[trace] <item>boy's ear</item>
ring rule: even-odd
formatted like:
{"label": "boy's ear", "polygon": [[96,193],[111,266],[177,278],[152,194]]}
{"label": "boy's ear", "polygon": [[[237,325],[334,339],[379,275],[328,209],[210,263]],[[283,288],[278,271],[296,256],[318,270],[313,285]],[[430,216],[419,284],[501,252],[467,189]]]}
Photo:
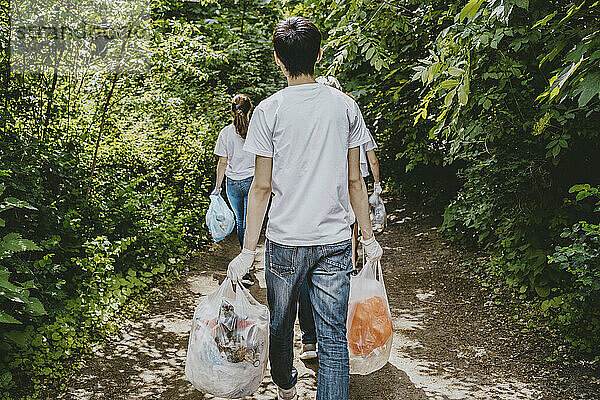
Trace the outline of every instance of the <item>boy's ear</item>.
{"label": "boy's ear", "polygon": [[276,63],[280,68],[283,73],[287,76],[286,70],[284,65],[282,61],[279,58],[275,50],[274,52],[274,58]]}
{"label": "boy's ear", "polygon": [[319,51],[318,56],[316,61],[317,63],[321,60],[324,53],[324,52],[322,48],[320,48]]}

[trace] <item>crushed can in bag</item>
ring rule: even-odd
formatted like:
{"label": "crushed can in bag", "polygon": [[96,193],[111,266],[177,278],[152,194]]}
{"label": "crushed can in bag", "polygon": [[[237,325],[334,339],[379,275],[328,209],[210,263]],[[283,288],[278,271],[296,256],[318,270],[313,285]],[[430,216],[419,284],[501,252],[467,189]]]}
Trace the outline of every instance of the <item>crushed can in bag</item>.
{"label": "crushed can in bag", "polygon": [[232,232],[235,226],[235,218],[234,214],[220,194],[210,195],[210,204],[206,216],[206,224],[215,242],[218,242],[222,240]]}
{"label": "crushed can in bag", "polygon": [[387,222],[387,216],[384,203],[380,195],[375,191],[369,198],[370,218],[375,232],[380,232],[384,230],[386,226]]}
{"label": "crushed can in bag", "polygon": [[267,307],[256,301],[245,288],[237,284],[235,292],[231,280],[226,279],[218,290],[205,298],[196,308],[191,330],[185,367],[185,375],[195,388],[203,392],[219,397],[234,399],[249,396],[258,389],[266,373],[269,343],[269,312]]}
{"label": "crushed can in bag", "polygon": [[386,292],[380,262],[375,265],[368,262],[357,275],[351,278],[351,284],[347,323],[347,336],[350,361],[350,373],[355,374],[367,375],[380,369],[388,362],[391,351],[393,336],[393,326]]}

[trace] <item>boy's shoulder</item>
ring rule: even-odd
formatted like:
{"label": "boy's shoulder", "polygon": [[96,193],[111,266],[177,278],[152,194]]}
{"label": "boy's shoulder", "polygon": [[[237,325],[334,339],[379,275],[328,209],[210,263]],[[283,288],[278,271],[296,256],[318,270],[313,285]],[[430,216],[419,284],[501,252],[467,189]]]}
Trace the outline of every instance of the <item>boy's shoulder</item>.
{"label": "boy's shoulder", "polygon": [[[353,109],[358,107],[354,99],[338,89],[321,84],[317,84],[316,88],[328,96],[331,96],[332,101],[339,101],[339,103],[348,108]],[[290,93],[287,87],[278,91],[261,101],[257,107],[265,111],[278,108],[286,99]]]}
{"label": "boy's shoulder", "polygon": [[266,98],[261,101],[256,108],[266,110],[274,106],[276,107],[279,104],[283,101],[283,95],[285,91],[285,88],[284,88],[272,94]]}

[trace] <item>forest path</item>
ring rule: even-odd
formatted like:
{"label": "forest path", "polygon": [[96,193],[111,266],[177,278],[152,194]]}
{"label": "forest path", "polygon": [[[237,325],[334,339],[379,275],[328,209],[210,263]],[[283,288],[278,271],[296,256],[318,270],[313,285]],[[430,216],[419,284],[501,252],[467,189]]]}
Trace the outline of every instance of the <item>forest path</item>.
{"label": "forest path", "polygon": [[[385,250],[382,262],[394,322],[395,334],[390,363],[370,376],[351,376],[351,399],[440,399],[600,399],[599,387],[584,379],[583,375],[594,375],[590,366],[562,367],[562,362],[550,363],[544,361],[553,351],[540,337],[521,331],[523,327],[512,319],[507,295],[493,295],[493,289],[485,289],[465,265],[476,260],[477,256],[447,244],[438,232],[439,221],[397,200],[387,202],[389,220],[387,230],[377,237]],[[184,365],[189,331],[194,308],[201,298],[215,289],[225,276],[227,264],[239,251],[236,238],[232,235],[194,260],[194,269],[149,306],[142,321],[128,321],[121,331],[121,337],[113,340],[105,348],[97,349],[82,371],[69,385],[69,391],[60,395],[59,399],[95,400],[174,399],[206,399],[214,397],[195,391],[184,375]],[[315,366],[298,361],[300,399],[313,399],[316,385]],[[265,303],[266,292],[262,262],[257,262],[255,273],[258,283],[250,290],[258,300]],[[276,399],[275,388],[269,376],[251,399]],[[299,349],[299,329],[296,325],[296,355]]]}

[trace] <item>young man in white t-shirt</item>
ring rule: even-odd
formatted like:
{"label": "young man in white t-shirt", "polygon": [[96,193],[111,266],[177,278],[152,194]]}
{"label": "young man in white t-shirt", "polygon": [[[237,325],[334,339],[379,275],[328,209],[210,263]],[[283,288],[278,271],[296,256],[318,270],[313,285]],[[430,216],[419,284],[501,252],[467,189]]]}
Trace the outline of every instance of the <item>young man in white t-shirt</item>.
{"label": "young man in white t-shirt", "polygon": [[278,399],[296,399],[297,370],[293,367],[293,328],[296,317],[298,294],[304,279],[308,280],[319,346],[318,400],[346,400],[349,396],[349,361],[346,336],[346,323],[351,271],[351,236],[349,216],[351,206],[362,229],[365,252],[370,261],[377,261],[382,255],[381,246],[375,241],[369,217],[367,192],[359,167],[359,147],[370,139],[357,103],[338,90],[316,83],[313,68],[322,55],[320,31],[313,23],[303,17],[291,17],[277,24],[273,36],[275,59],[288,80],[288,86],[260,103],[252,115],[244,150],[256,154],[254,179],[249,194],[244,250],[229,264],[228,275],[234,282],[239,280],[252,265],[262,223],[270,197],[273,192],[266,237],[265,271],[270,312],[270,363],[273,380],[278,386]]}

